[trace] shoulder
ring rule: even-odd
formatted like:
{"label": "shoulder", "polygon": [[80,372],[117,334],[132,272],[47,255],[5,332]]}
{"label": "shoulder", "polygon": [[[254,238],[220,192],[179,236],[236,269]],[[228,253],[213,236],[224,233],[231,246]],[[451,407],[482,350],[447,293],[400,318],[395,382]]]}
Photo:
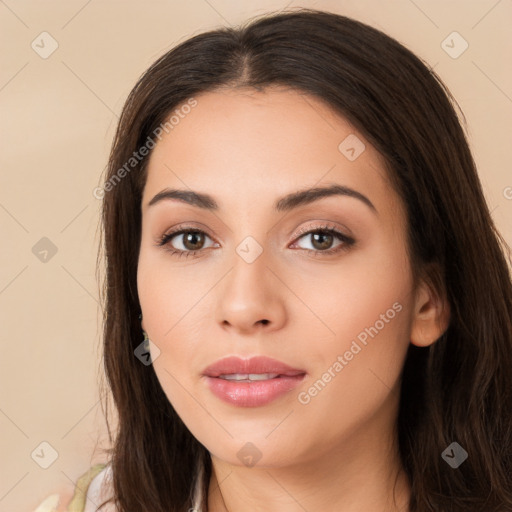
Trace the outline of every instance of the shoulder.
{"label": "shoulder", "polygon": [[117,509],[113,503],[109,503],[99,510],[98,508],[101,504],[113,496],[112,472],[112,468],[110,464],[106,464],[92,480],[89,485],[87,490],[85,506],[82,512],[117,512]]}

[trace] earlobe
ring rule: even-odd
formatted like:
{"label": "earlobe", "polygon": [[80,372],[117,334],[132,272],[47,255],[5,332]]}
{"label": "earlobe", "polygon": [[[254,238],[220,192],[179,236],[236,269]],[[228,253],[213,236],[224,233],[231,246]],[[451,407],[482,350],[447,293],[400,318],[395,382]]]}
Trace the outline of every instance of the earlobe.
{"label": "earlobe", "polygon": [[426,347],[431,345],[437,341],[447,329],[450,321],[450,309],[448,300],[432,288],[422,281],[416,292],[411,329],[410,340],[412,344],[421,347]]}

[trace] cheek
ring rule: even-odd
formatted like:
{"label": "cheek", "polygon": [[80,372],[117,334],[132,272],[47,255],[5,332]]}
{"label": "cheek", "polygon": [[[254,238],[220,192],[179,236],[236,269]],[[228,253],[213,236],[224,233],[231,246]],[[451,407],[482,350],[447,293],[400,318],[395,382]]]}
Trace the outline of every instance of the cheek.
{"label": "cheek", "polygon": [[204,348],[205,328],[204,323],[196,320],[211,317],[211,310],[205,297],[214,282],[211,271],[189,267],[180,268],[174,263],[169,263],[169,256],[163,251],[146,251],[142,249],[139,259],[137,278],[139,299],[143,315],[143,323],[151,341],[158,347],[160,354],[154,361],[153,367],[162,387],[172,404],[177,408],[182,404],[191,405],[187,400],[189,396],[185,390],[191,390],[196,383],[198,374],[202,367],[197,360],[197,356]]}
{"label": "cheek", "polygon": [[[350,309],[340,316],[336,325],[337,335],[327,346],[322,358],[323,367],[319,368],[316,377],[324,381],[335,381],[345,396],[359,396],[381,390],[384,394],[395,385],[400,374],[409,344],[408,336],[410,324],[406,306],[390,297],[388,301],[384,300],[377,304],[366,303],[367,308],[361,310]],[[336,379],[328,377],[334,374],[340,377]]]}
{"label": "cheek", "polygon": [[[372,251],[360,254],[333,274],[326,293],[309,293],[309,299],[323,315],[322,320],[330,329],[319,344],[303,349],[309,352],[314,370],[299,399],[309,417],[313,416],[332,419],[332,434],[342,426],[348,430],[369,418],[389,399],[396,398],[391,395],[394,388],[398,389],[399,379],[409,344],[412,305],[411,300],[412,278],[408,261],[404,251],[384,244]],[[311,283],[318,282],[318,276],[312,276]]]}
{"label": "cheek", "polygon": [[196,265],[190,266],[185,262],[182,267],[163,249],[156,250],[143,248],[139,256],[137,276],[137,289],[143,316],[144,325],[150,336],[161,343],[168,344],[178,332],[183,336],[183,326],[190,327],[191,319],[200,313],[206,315],[203,300],[209,289],[214,283],[214,277],[207,265]]}
{"label": "cheek", "polygon": [[[337,360],[337,356],[346,354],[347,366],[352,369],[343,373],[352,375],[354,386],[370,383],[363,380],[372,378],[371,369],[387,383],[388,368],[392,373],[389,377],[391,381],[400,370],[409,342],[412,277],[405,249],[399,244],[386,244],[383,236],[383,242],[374,244],[372,248],[348,255],[335,271],[328,269],[329,275],[321,276],[318,272],[306,274],[303,297],[313,311],[317,311],[323,325],[316,321],[304,322],[303,329],[321,343],[310,345],[316,353],[317,363],[317,372],[328,369]],[[358,371],[365,376],[358,379]]]}
{"label": "cheek", "polygon": [[355,327],[345,336],[337,337],[336,342],[325,348],[329,353],[318,366],[297,397],[297,417],[303,418],[302,424],[311,432],[322,431],[322,438],[315,442],[322,446],[328,440],[357,438],[357,432],[364,431],[365,426],[375,422],[382,425],[382,434],[387,426],[385,421],[381,423],[383,417],[388,417],[393,407],[398,406],[400,377],[408,347],[407,334],[407,314],[405,307],[388,322],[374,320],[365,327]]}
{"label": "cheek", "polygon": [[404,249],[398,244],[388,244],[383,240],[372,244],[371,248],[364,248],[347,254],[340,264],[299,271],[301,278],[300,297],[314,315],[309,315],[302,320],[304,329],[310,332],[316,332],[316,338],[322,340],[322,345],[338,350],[349,349],[352,340],[358,338],[364,344],[365,339],[371,337],[369,330],[380,339],[389,338],[387,344],[404,339],[409,323],[408,307],[412,296],[412,277],[408,260]]}

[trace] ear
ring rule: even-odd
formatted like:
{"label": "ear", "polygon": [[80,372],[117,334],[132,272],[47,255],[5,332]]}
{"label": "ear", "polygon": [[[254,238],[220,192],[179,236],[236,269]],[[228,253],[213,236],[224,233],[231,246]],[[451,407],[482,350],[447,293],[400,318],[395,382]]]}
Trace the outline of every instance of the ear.
{"label": "ear", "polygon": [[436,342],[443,333],[447,330],[450,320],[450,307],[444,293],[442,294],[429,285],[423,280],[421,280],[416,290],[410,339],[412,344],[421,347],[426,347],[431,345]]}

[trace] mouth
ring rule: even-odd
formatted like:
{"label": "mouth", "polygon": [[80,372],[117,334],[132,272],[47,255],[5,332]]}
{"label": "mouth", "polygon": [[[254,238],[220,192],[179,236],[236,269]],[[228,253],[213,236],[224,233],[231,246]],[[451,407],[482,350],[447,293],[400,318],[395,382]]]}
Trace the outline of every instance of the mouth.
{"label": "mouth", "polygon": [[218,378],[230,381],[243,382],[249,382],[262,381],[290,376],[292,375],[284,375],[276,373],[267,373],[257,374],[259,373],[251,374],[240,374],[228,374],[220,375],[215,378]]}
{"label": "mouth", "polygon": [[216,361],[203,370],[203,375],[210,377],[216,377],[227,378],[230,380],[263,380],[280,376],[295,376],[306,373],[304,369],[295,368],[281,361],[264,356],[256,356],[246,359],[236,356],[229,356]]}
{"label": "mouth", "polygon": [[266,405],[292,390],[302,382],[307,372],[301,369],[297,369],[277,360],[261,356],[245,359],[231,356],[220,360],[206,368],[203,372],[208,388],[215,396],[232,405],[240,407],[256,407]]}

